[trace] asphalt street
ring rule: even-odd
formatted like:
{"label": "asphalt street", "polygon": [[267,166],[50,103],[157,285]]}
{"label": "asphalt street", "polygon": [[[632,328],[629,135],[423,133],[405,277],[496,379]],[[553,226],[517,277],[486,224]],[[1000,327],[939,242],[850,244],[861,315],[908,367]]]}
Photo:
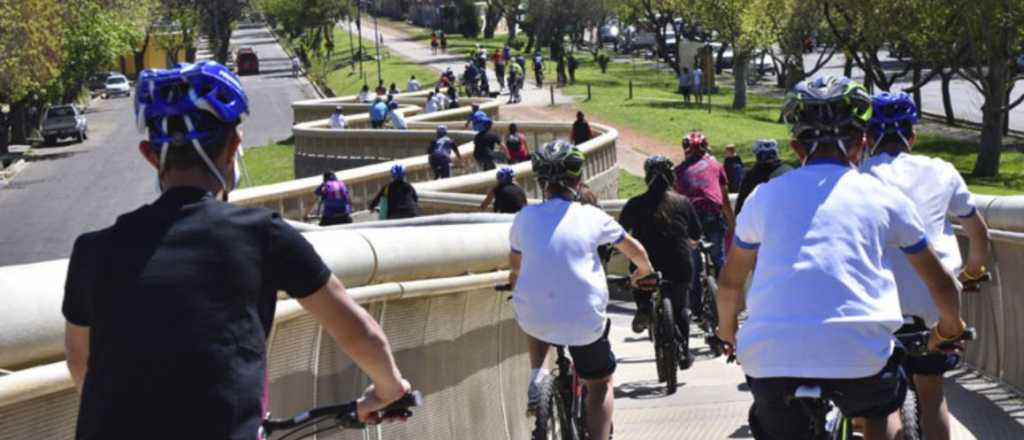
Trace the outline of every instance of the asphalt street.
{"label": "asphalt street", "polygon": [[[89,139],[80,145],[67,140],[56,147],[38,147],[33,150],[33,159],[21,173],[0,189],[0,266],[64,258],[69,256],[74,240],[79,234],[111,225],[117,216],[154,200],[158,195],[155,172],[139,155],[137,148],[141,136],[134,128],[132,98],[98,100],[86,113],[89,123]],[[234,33],[233,45],[253,47],[261,60],[261,74],[243,77],[243,83],[250,97],[251,117],[242,125],[243,145],[247,148],[289,138],[292,124],[291,102],[315,96],[306,80],[293,78],[288,57],[266,28],[242,28]]]}

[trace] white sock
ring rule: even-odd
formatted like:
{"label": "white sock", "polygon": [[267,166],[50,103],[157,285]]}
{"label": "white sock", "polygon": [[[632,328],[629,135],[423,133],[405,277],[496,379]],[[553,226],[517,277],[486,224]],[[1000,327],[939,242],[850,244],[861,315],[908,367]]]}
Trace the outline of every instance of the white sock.
{"label": "white sock", "polygon": [[530,383],[535,385],[539,385],[543,378],[548,375],[548,370],[544,368],[531,368],[531,374]]}

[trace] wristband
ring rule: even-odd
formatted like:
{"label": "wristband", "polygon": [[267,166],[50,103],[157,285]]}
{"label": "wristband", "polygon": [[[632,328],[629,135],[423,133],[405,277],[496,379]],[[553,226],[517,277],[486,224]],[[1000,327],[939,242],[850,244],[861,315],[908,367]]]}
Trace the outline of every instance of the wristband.
{"label": "wristband", "polygon": [[938,325],[933,328],[933,332],[936,337],[942,342],[948,342],[953,341],[959,338],[963,333],[966,329],[966,323],[961,318],[960,323],[960,329],[958,333],[954,336],[950,337],[945,336],[940,333]]}
{"label": "wristband", "polygon": [[972,281],[977,280],[984,276],[987,272],[987,268],[985,266],[981,266],[980,272],[976,275],[971,274],[965,269],[962,273],[967,280]]}

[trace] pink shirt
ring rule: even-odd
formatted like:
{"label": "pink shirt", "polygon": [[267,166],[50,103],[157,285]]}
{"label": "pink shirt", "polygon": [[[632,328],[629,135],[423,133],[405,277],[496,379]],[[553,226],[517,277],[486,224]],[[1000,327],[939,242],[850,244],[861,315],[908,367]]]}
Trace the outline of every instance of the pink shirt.
{"label": "pink shirt", "polygon": [[688,197],[697,210],[703,212],[719,212],[723,204],[722,186],[729,183],[723,166],[711,154],[706,154],[701,158],[695,161],[685,161],[675,168],[675,190],[679,193]]}

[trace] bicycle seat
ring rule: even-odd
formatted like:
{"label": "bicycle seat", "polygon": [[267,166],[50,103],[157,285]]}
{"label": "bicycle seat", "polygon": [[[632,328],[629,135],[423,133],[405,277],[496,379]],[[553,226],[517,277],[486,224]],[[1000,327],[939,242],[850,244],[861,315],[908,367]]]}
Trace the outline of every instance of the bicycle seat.
{"label": "bicycle seat", "polygon": [[818,385],[799,385],[793,394],[793,398],[804,399],[822,399],[822,388]]}

